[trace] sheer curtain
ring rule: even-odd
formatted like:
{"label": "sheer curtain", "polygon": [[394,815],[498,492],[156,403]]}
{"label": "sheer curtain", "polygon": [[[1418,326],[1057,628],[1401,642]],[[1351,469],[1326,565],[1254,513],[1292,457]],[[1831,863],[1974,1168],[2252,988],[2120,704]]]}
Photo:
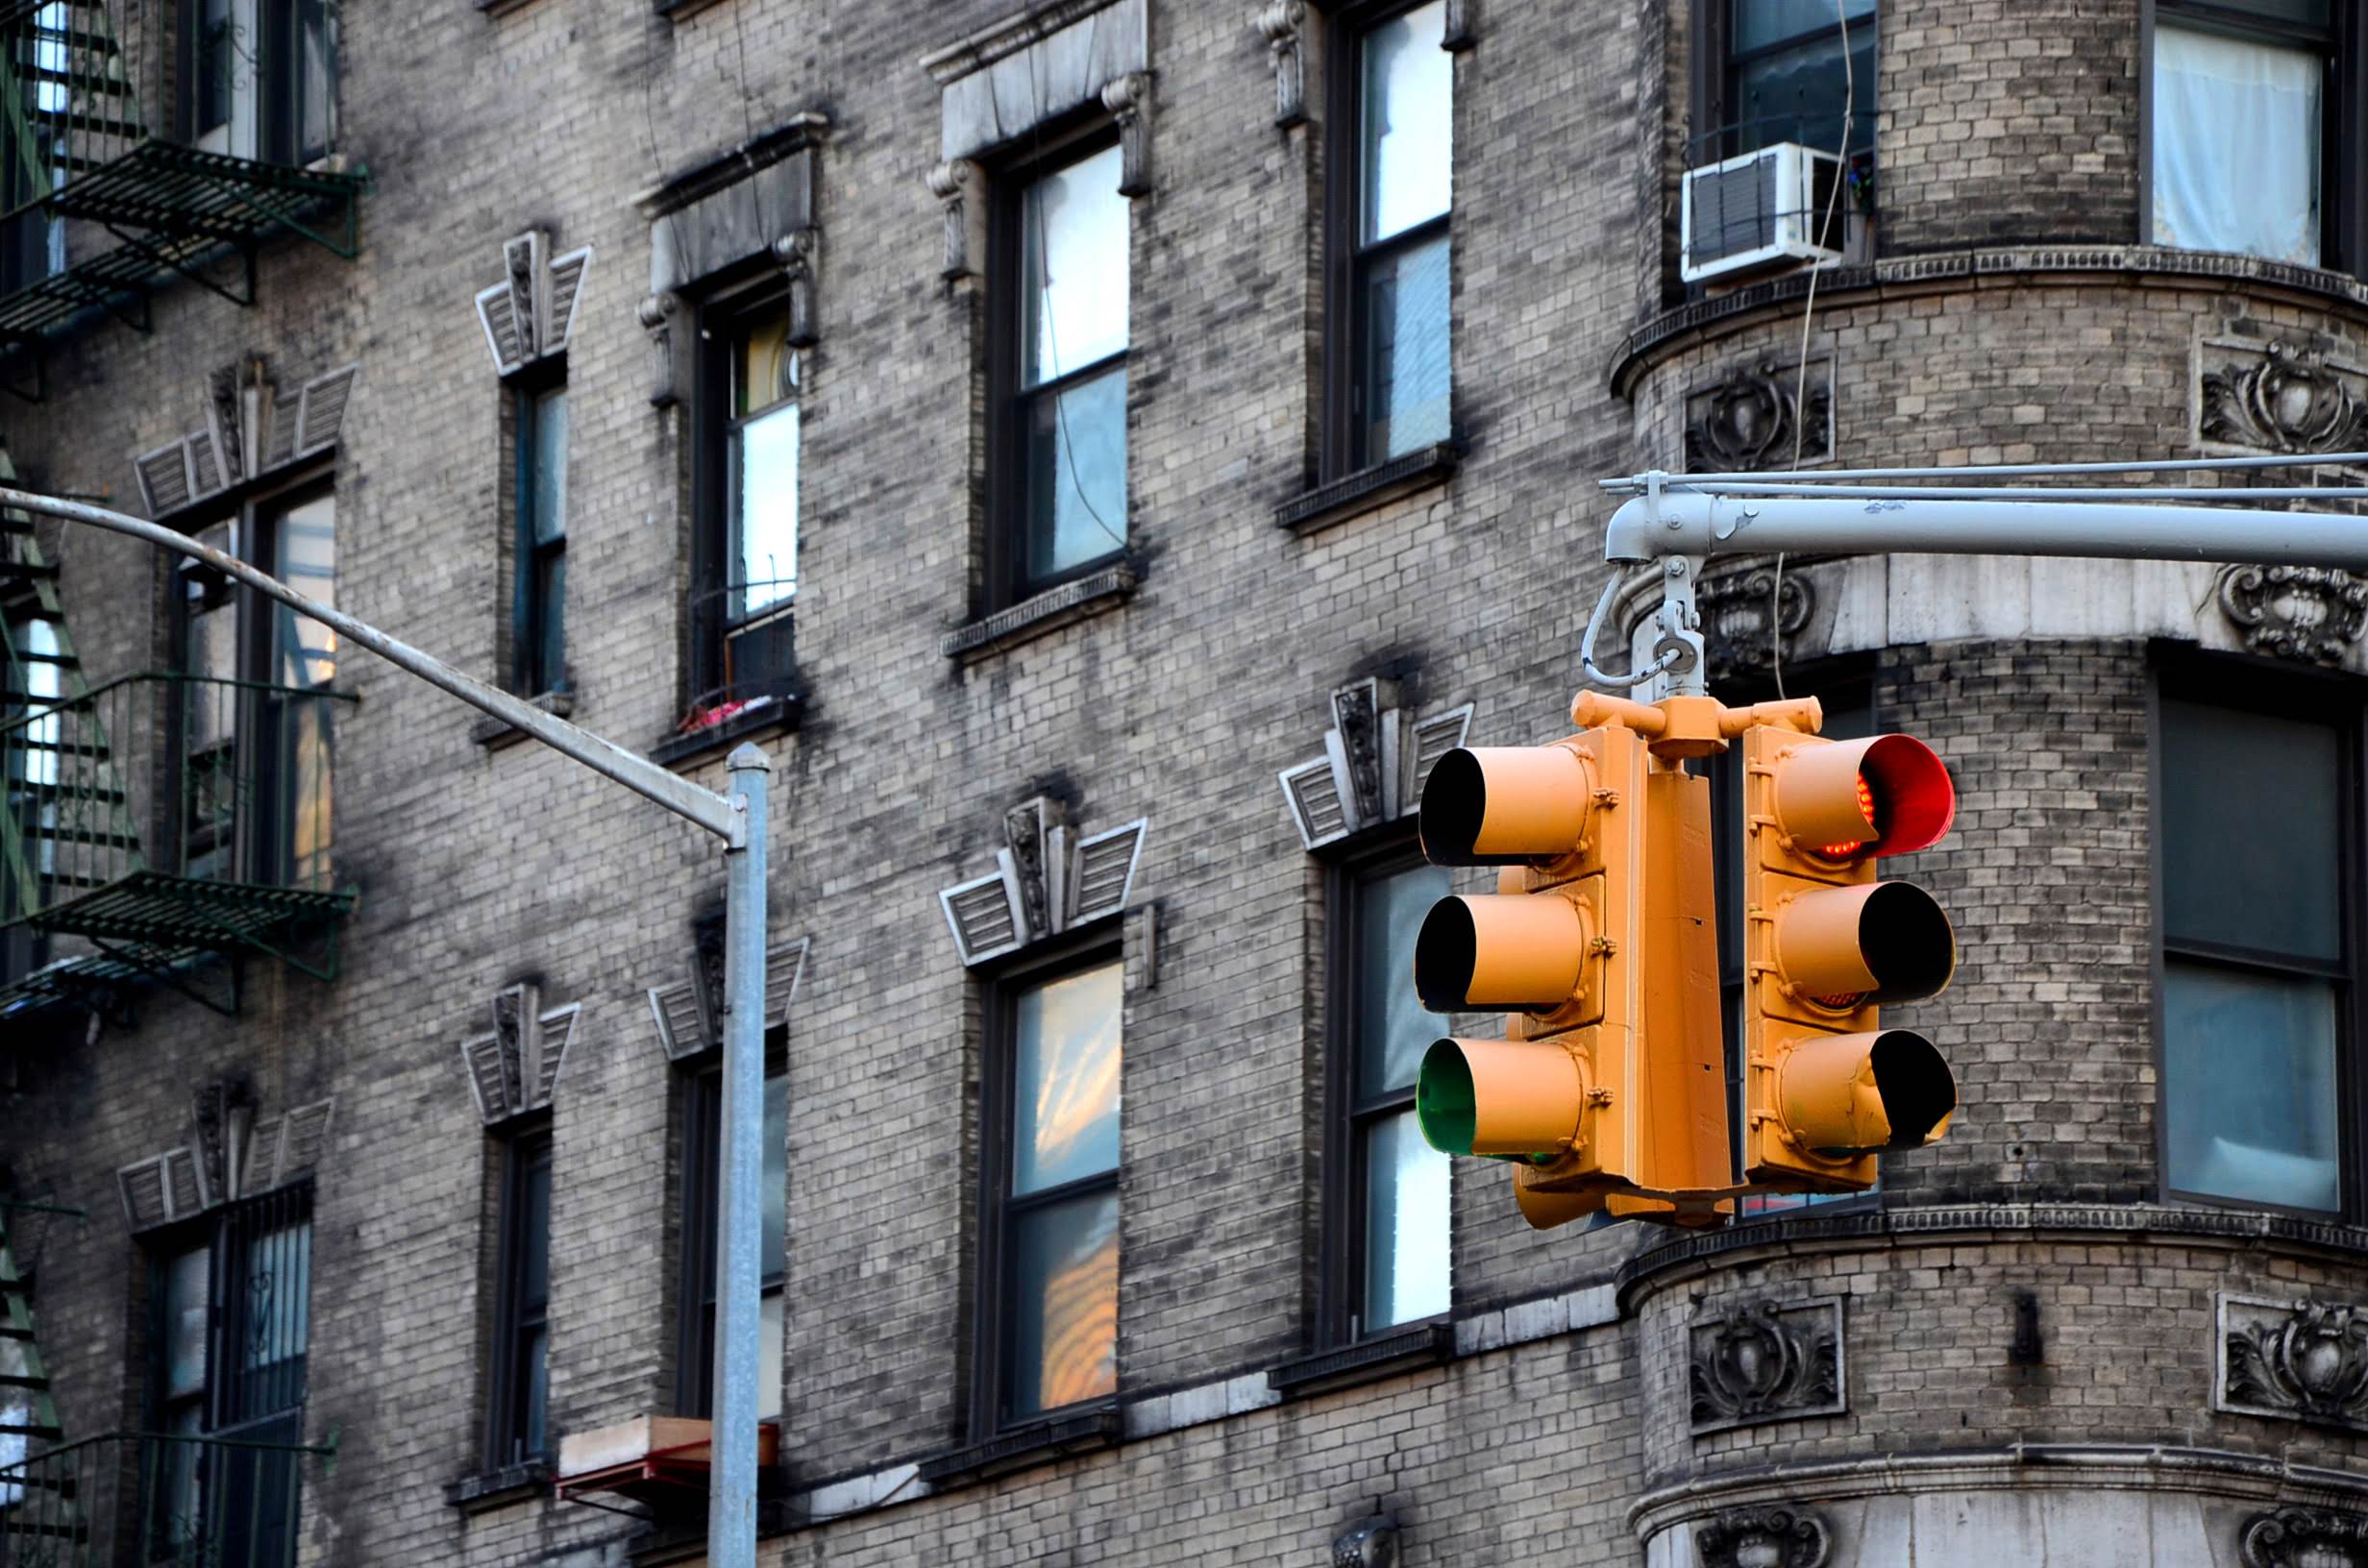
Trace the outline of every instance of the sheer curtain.
{"label": "sheer curtain", "polygon": [[2320,263],[2320,170],[2322,61],[2315,53],[2159,24],[2153,35],[2153,242],[2164,246],[2240,253],[2308,265]]}

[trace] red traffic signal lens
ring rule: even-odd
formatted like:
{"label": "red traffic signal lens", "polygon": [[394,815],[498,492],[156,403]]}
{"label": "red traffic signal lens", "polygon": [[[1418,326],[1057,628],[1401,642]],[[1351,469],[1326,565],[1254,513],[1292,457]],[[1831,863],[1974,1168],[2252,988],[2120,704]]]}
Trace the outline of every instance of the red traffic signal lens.
{"label": "red traffic signal lens", "polygon": [[[1857,806],[1871,835],[1875,830],[1876,819],[1874,796],[1862,772],[1856,776],[1855,786]],[[1866,840],[1861,839],[1818,846],[1817,853],[1827,858],[1841,859],[1856,855],[1864,845]]]}
{"label": "red traffic signal lens", "polygon": [[1954,786],[1945,764],[1930,747],[1907,735],[1891,734],[1872,739],[1860,758],[1860,803],[1875,832],[1871,854],[1881,857],[1912,852],[1931,845],[1944,836],[1953,822],[1956,801]]}

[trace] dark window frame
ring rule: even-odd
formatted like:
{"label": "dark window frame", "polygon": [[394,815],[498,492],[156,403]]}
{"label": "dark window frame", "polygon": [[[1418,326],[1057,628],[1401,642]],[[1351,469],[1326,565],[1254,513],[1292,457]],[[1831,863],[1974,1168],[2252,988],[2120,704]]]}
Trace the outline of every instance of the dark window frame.
{"label": "dark window frame", "polygon": [[[484,1462],[487,1471],[551,1456],[548,1410],[527,1410],[526,1348],[531,1335],[542,1335],[546,1370],[548,1366],[550,1213],[554,1139],[551,1116],[545,1113],[513,1120],[498,1133],[501,1161],[494,1329],[489,1367]],[[544,1236],[545,1291],[540,1301],[526,1296],[524,1275],[525,1250],[530,1244],[526,1186],[538,1165],[545,1180]],[[526,1435],[539,1427],[544,1442],[529,1449]]]}
{"label": "dark window frame", "polygon": [[[534,501],[541,403],[547,393],[568,394],[565,355],[533,362],[504,380],[504,397],[508,405],[509,453],[507,497],[510,524],[509,689],[530,698],[573,690],[565,649],[565,586],[555,596],[545,593],[545,567],[555,560],[564,569],[568,545],[567,519],[563,516],[558,539],[541,544],[533,537],[537,517]],[[555,598],[560,621],[556,670],[545,668],[544,648]],[[573,406],[568,415],[568,441],[561,455],[563,467],[573,467]]]}
{"label": "dark window frame", "polygon": [[[2368,683],[2354,676],[2163,644],[2153,649],[2147,692],[2150,895],[2154,915],[2149,967],[2152,1057],[2156,1077],[2153,1118],[2158,1190],[2167,1203],[2284,1214],[2315,1221],[2359,1222],[2368,1205],[2368,1075],[2360,1059],[2368,1034],[2368,880],[2357,865],[2368,837]],[[2343,957],[2338,965],[2314,965],[2282,955],[2170,938],[2164,862],[2167,829],[2162,764],[2165,698],[2319,723],[2333,718],[2338,764],[2336,817],[2342,840],[2335,847]],[[2170,959],[2217,965],[2246,972],[2305,976],[2335,984],[2338,1211],[2331,1212],[2177,1188],[2172,1185],[2167,1109],[2171,1090],[2164,993],[2167,963]]]}
{"label": "dark window frame", "polygon": [[[794,695],[797,675],[794,599],[739,621],[730,609],[735,569],[738,492],[734,439],[746,422],[732,404],[738,347],[749,325],[789,308],[789,286],[776,264],[726,273],[697,303],[697,364],[690,416],[692,459],[690,598],[686,619],[685,712],[765,696],[784,703]],[[762,644],[775,662],[752,676],[730,668],[735,642],[756,647],[750,634],[781,628]],[[801,385],[801,478],[802,481],[803,389]]]}
{"label": "dark window frame", "polygon": [[[681,1143],[678,1169],[680,1226],[675,1297],[676,1412],[701,1420],[712,1417],[715,1289],[720,1196],[722,1049],[710,1046],[680,1063],[677,1076],[681,1097]],[[770,1083],[787,1073],[786,1028],[778,1023],[766,1031],[763,1082]],[[760,1296],[783,1296],[786,1288],[786,1253],[760,1272]],[[769,1373],[778,1381],[784,1369],[776,1365]]]}
{"label": "dark window frame", "polygon": [[1448,245],[1450,285],[1448,332],[1449,438],[1458,428],[1457,384],[1453,362],[1454,190],[1451,166],[1449,208],[1431,219],[1369,245],[1361,243],[1363,186],[1363,39],[1376,27],[1420,8],[1429,0],[1367,0],[1335,8],[1327,17],[1324,85],[1327,133],[1323,234],[1323,376],[1319,483],[1332,483],[1385,462],[1369,452],[1371,425],[1363,372],[1367,344],[1361,323],[1370,273],[1377,264],[1443,237]]}
{"label": "dark window frame", "polygon": [[[316,0],[254,0],[259,40],[251,40],[245,55],[249,70],[265,79],[255,89],[255,160],[285,166],[302,166],[327,156],[337,140],[340,31],[335,4]],[[200,128],[198,93],[203,77],[199,33],[204,0],[177,0],[171,48],[174,82],[172,119],[176,138],[191,146],[211,127]],[[328,132],[326,145],[311,148],[302,144],[306,82],[301,55],[302,11],[309,5],[320,5],[331,46],[325,79],[319,84],[328,100],[321,119]],[[234,124],[236,110],[229,107],[230,119],[219,123]]]}
{"label": "dark window frame", "polygon": [[[1739,66],[1791,49],[1833,29],[1833,23],[1805,30],[1737,54],[1731,47],[1731,0],[1691,0],[1690,85],[1694,111],[1688,143],[1689,167],[1708,166],[1741,151],[1743,125],[1732,117],[1739,92],[1737,80]],[[1852,124],[1854,149],[1851,161],[1871,170],[1876,159],[1875,126],[1870,117],[1864,124]],[[1879,68],[1884,9],[1879,0],[1872,14],[1850,22],[1848,31],[1853,41],[1863,32],[1871,36]],[[1878,111],[1881,104],[1880,70],[1872,90]],[[1824,151],[1830,144],[1812,139],[1809,144]]]}
{"label": "dark window frame", "polygon": [[1377,1328],[1361,1323],[1367,1258],[1365,1201],[1369,1176],[1362,1134],[1368,1125],[1414,1106],[1415,1085],[1360,1102],[1355,1089],[1362,1023],[1358,995],[1360,940],[1359,894],[1368,883],[1427,865],[1410,822],[1360,835],[1351,846],[1323,863],[1325,994],[1323,1153],[1320,1226],[1321,1265],[1318,1281],[1318,1337],[1320,1348],[1344,1347],[1453,1316],[1454,1205],[1449,1213],[1450,1307],[1442,1312]]}
{"label": "dark window frame", "polygon": [[2139,195],[2136,244],[2152,245],[2154,204],[2155,37],[2158,17],[2248,40],[2308,47],[2324,56],[2320,164],[2322,228],[2320,267],[2368,279],[2368,13],[2350,0],[2332,0],[2329,28],[2322,30],[2287,23],[2202,0],[2140,0],[2137,170]]}
{"label": "dark window frame", "polygon": [[[970,1434],[976,1441],[1085,1410],[1116,1407],[1116,1394],[1013,1416],[1007,1415],[1004,1381],[1007,1335],[1016,1318],[1014,1271],[1010,1266],[1009,1244],[1014,1215],[1102,1190],[1119,1193],[1126,1162],[1122,1119],[1119,1163],[1105,1173],[1077,1179],[1015,1199],[1008,1193],[1012,1170],[1017,1055],[1017,1005],[1023,992],[1109,964],[1123,964],[1122,929],[1117,916],[1097,919],[1060,942],[1039,943],[994,969],[985,981],[980,1094],[977,1271],[970,1394]],[[1121,989],[1122,1075],[1123,1071],[1125,998]],[[1123,1204],[1117,1233],[1122,1261],[1125,1241]]]}
{"label": "dark window frame", "polygon": [[[1022,215],[1026,192],[1038,182],[1119,144],[1119,131],[1107,114],[1088,110],[1030,134],[990,172],[986,355],[987,396],[987,513],[983,557],[987,612],[997,611],[1109,567],[1133,553],[1131,516],[1121,519],[1125,538],[1108,551],[1040,578],[1029,576],[1025,561],[1032,472],[1025,453],[1028,410],[1038,404],[1130,364],[1133,347],[1131,304],[1127,344],[1111,355],[1029,388],[1021,387],[1026,299]],[[1131,197],[1127,263],[1131,302],[1133,232]],[[1131,479],[1133,442],[1127,442],[1127,478]],[[1126,497],[1131,514],[1131,482]]]}

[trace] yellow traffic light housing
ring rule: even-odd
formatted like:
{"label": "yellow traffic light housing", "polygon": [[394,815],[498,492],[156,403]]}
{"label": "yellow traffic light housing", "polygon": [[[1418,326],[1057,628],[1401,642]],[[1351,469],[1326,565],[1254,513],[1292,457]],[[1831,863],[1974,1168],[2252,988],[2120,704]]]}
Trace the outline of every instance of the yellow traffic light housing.
{"label": "yellow traffic light housing", "polygon": [[1856,1191],[1874,1185],[1877,1151],[1917,1147],[1941,1136],[1957,1102],[1953,1078],[1936,1049],[1918,1034],[1879,1026],[1878,1006],[1928,996],[1944,988],[1955,967],[1954,935],[1946,917],[1930,895],[1909,882],[1877,882],[1874,860],[1925,847],[1944,836],[1954,817],[1955,790],[1939,758],[1921,743],[1898,734],[1842,743],[1772,727],[1753,727],[1743,733],[1745,996],[1744,1175],[1749,1182],[1785,1190]]}

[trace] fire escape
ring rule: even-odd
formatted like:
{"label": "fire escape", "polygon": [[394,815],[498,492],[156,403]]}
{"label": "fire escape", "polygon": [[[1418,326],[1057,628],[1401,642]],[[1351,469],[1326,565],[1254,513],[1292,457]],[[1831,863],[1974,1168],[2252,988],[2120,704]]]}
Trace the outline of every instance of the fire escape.
{"label": "fire escape", "polygon": [[275,233],[300,234],[349,259],[357,253],[359,176],[334,152],[336,0],[0,0],[0,109],[8,141],[0,166],[0,352],[20,395],[37,396],[45,343],[107,314],[146,331],[155,289],[184,280],[243,305],[254,302],[257,249]]}
{"label": "fire escape", "polygon": [[[134,985],[161,983],[222,1014],[235,1014],[241,962],[264,956],[324,980],[335,976],[337,926],[357,896],[328,881],[332,716],[353,698],[328,688],[166,670],[87,684],[67,634],[54,566],[40,555],[30,518],[0,513],[0,1020],[62,1005],[120,1015]],[[0,480],[13,482],[13,468],[0,453]]]}

